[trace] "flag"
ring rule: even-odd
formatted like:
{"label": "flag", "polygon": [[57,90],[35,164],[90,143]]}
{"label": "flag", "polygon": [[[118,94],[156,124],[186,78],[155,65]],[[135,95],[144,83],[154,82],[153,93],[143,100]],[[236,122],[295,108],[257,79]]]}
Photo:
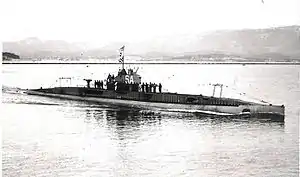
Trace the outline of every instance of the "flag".
{"label": "flag", "polygon": [[120,58],[119,59],[119,63],[124,63],[124,50],[125,46],[122,46],[119,50]]}

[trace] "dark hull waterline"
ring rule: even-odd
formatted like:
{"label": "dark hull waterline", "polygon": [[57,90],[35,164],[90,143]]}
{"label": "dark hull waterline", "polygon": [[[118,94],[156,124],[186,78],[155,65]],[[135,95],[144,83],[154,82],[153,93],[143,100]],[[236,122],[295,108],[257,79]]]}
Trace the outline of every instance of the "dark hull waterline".
{"label": "dark hull waterline", "polygon": [[[58,98],[92,102],[104,104],[116,105],[129,107],[146,109],[153,108],[161,109],[170,111],[187,112],[193,112],[205,114],[209,114],[223,116],[229,116],[253,117],[283,122],[284,120],[284,106],[270,105],[247,102],[238,100],[225,98],[221,99],[222,98],[205,97],[197,95],[187,95],[172,93],[157,93],[147,94],[138,92],[133,94],[133,96],[125,93],[117,93],[113,91],[98,90],[103,95],[87,94],[80,91],[81,90],[88,90],[85,88],[54,88],[50,89],[45,89],[27,90],[26,94]],[[191,97],[203,98],[207,102],[187,103],[184,101],[180,101],[179,97],[187,99]]]}

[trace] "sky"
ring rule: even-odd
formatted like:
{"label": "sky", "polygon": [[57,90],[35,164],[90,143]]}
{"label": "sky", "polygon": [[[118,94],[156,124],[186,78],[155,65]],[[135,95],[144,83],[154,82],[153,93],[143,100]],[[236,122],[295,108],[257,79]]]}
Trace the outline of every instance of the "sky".
{"label": "sky", "polygon": [[14,41],[23,39],[29,37],[37,37],[43,40],[63,40],[71,42],[87,42],[96,44],[103,44],[120,41],[125,42],[137,42],[161,36],[183,34],[197,34],[208,31],[226,29],[262,28],[300,24],[300,0],[191,0],[1,0],[1,20],[5,27],[1,29],[1,41]]}

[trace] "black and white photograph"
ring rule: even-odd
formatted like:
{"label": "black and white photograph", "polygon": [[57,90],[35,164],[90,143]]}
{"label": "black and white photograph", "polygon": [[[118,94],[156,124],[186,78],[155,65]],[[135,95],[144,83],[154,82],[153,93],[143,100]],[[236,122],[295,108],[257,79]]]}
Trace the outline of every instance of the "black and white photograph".
{"label": "black and white photograph", "polygon": [[2,55],[1,74],[0,143],[1,175],[11,177],[167,177],[299,177],[300,67],[300,0],[294,0],[28,0],[5,0],[1,3],[1,51]]}

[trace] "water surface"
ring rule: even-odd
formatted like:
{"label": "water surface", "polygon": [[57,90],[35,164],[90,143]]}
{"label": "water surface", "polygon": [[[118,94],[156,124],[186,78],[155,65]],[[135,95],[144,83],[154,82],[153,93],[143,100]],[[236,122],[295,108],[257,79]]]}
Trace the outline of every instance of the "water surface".
{"label": "water surface", "polygon": [[284,104],[286,108],[286,114],[285,123],[216,119],[198,114],[136,109],[41,97],[22,94],[19,89],[46,87],[58,85],[57,77],[73,77],[71,85],[80,85],[84,84],[83,78],[104,79],[109,72],[117,71],[119,65],[2,65],[2,73],[3,79],[1,117],[3,156],[3,176],[271,176],[298,176],[299,152],[298,145],[300,93],[299,66],[287,65],[141,65],[131,65],[138,68],[144,82],[162,82],[165,91],[183,93],[191,93],[211,95],[212,91],[211,83],[222,83],[226,85],[223,96],[255,100],[263,100],[276,104]]}

